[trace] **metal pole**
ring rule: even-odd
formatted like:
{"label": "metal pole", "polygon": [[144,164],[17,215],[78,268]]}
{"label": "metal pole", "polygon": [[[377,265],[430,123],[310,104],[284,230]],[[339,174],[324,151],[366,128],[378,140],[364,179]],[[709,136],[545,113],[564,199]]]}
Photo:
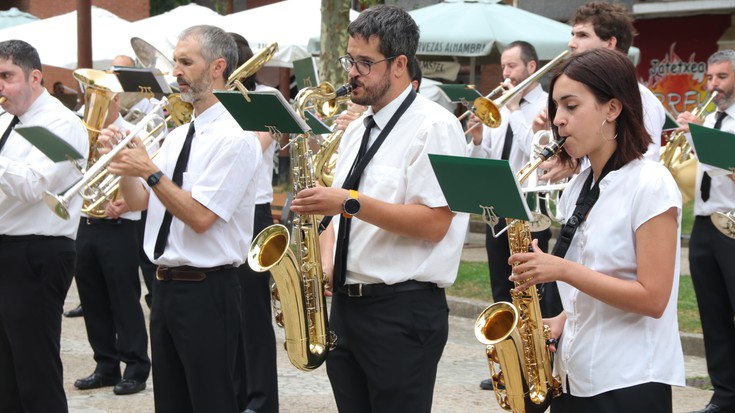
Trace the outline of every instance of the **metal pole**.
{"label": "metal pole", "polygon": [[91,0],[77,0],[77,39],[78,61],[78,68],[92,68],[93,66],[92,52],[91,19]]}

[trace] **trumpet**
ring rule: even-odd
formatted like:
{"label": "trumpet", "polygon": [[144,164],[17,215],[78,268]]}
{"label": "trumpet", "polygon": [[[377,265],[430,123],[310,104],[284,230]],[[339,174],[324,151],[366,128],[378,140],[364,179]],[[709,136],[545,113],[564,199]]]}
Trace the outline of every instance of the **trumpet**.
{"label": "trumpet", "polygon": [[100,176],[107,173],[107,167],[114,157],[123,149],[128,147],[135,136],[143,130],[149,122],[160,116],[156,112],[169,103],[168,97],[163,97],[156,106],[154,110],[140,121],[137,126],[108,153],[100,156],[96,162],[89,167],[82,177],[76,183],[61,194],[55,194],[49,191],[45,191],[43,195],[43,199],[47,206],[61,218],[67,220],[70,218],[69,208],[70,202],[75,196],[79,195],[94,182],[100,179]]}
{"label": "trumpet", "polygon": [[[510,83],[511,79],[507,77],[499,86],[494,89],[488,94],[484,96],[487,99],[505,90],[505,86],[509,85],[512,86]],[[474,112],[474,106],[473,106],[458,117],[458,120],[461,121],[465,119],[468,115]]]}
{"label": "trumpet", "polygon": [[533,74],[501,96],[494,101],[484,97],[479,97],[474,100],[472,106],[472,111],[480,121],[466,130],[464,135],[467,135],[476,127],[481,123],[492,128],[498,128],[503,120],[500,114],[500,109],[519,94],[529,87],[533,83],[539,79],[565,58],[569,54],[569,50],[565,50]]}

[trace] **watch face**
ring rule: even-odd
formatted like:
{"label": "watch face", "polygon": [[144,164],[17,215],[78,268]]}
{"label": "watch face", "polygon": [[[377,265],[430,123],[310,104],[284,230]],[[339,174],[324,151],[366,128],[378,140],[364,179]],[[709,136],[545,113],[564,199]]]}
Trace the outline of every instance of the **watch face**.
{"label": "watch face", "polygon": [[345,200],[344,207],[344,209],[346,213],[350,215],[354,215],[359,212],[360,206],[359,200],[352,198]]}

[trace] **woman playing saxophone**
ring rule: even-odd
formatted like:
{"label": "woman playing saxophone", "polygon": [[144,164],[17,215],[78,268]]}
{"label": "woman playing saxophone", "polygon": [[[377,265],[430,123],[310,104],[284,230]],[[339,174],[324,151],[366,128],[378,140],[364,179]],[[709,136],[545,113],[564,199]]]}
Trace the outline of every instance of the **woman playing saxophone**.
{"label": "woman playing saxophone", "polygon": [[564,62],[552,78],[549,93],[549,116],[556,139],[567,138],[559,159],[567,163],[587,156],[590,165],[571,181],[560,201],[559,210],[566,220],[553,254],[542,253],[534,240],[533,252],[512,254],[508,262],[514,266],[510,280],[519,283],[517,291],[535,284],[557,281],[564,309],[559,315],[546,321],[551,328],[550,350],[556,351],[555,366],[563,384],[563,394],[552,402],[552,412],[672,412],[671,385],[684,385],[683,357],[678,334],[676,307],[678,290],[681,206],[681,195],[667,170],[656,162],[642,159],[650,140],[643,125],[642,106],[633,66],[622,53],[605,49],[596,49],[576,55]]}

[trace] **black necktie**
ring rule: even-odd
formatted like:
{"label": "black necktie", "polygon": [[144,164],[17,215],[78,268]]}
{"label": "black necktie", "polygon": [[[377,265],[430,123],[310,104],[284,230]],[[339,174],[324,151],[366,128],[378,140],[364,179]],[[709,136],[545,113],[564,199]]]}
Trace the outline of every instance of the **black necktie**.
{"label": "black necktie", "polygon": [[[510,125],[510,122],[508,122],[508,126],[506,132],[504,144],[501,156],[501,160],[508,160],[510,152],[512,147],[513,141],[513,131]],[[519,106],[525,103],[525,99],[521,98],[520,103],[519,101]]]}
{"label": "black necktie", "polygon": [[[347,219],[343,216],[340,216],[340,224],[336,240],[335,263],[332,283],[334,288],[344,285],[345,279],[350,229],[352,219]],[[372,128],[376,125],[372,116],[368,116],[366,129],[363,135],[360,148],[350,171],[350,175],[366,152]],[[359,179],[358,179],[350,189],[357,189],[359,186]]]}
{"label": "black necktie", "polygon": [[[702,200],[705,202],[709,199],[710,195],[711,182],[711,178],[707,172],[704,172],[702,178],[700,187],[701,195]],[[713,129],[720,129],[722,125],[723,120],[727,115],[727,113],[723,111],[718,111],[716,115],[716,121]]]}
{"label": "black necktie", "polygon": [[[178,158],[171,181],[180,187],[181,187],[183,180],[183,174],[186,170],[191,149],[191,145],[195,132],[194,121],[192,120],[183,146]],[[166,209],[158,234],[154,250],[154,259],[159,258],[163,253],[166,246],[172,220],[172,214]]]}
{"label": "black necktie", "polygon": [[10,134],[13,129],[19,122],[19,118],[16,116],[14,116],[9,125],[0,139],[0,152],[8,139]]}

